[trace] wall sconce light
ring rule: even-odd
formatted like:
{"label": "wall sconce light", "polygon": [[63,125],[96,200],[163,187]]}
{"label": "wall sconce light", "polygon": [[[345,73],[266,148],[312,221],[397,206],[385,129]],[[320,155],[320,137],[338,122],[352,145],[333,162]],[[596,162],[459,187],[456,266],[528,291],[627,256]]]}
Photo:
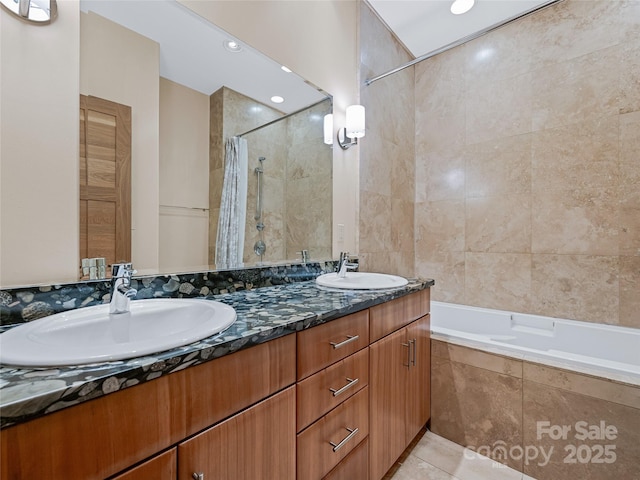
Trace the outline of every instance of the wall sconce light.
{"label": "wall sconce light", "polygon": [[[338,130],[337,139],[341,148],[345,150],[352,146],[358,144],[358,138],[361,138],[365,136],[365,108],[360,105],[352,105],[346,108],[346,126]],[[352,139],[347,142],[347,138]]]}
{"label": "wall sconce light", "polygon": [[33,23],[40,24],[47,24],[54,20],[57,16],[57,5],[56,0],[0,0],[0,3],[9,11],[23,20]]}

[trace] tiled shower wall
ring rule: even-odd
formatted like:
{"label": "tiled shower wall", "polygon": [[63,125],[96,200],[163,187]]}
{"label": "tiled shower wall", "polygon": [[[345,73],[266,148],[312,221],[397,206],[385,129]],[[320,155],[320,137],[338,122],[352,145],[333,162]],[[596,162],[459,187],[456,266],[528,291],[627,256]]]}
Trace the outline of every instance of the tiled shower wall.
{"label": "tiled shower wall", "polygon": [[[567,0],[415,66],[416,200],[415,224],[416,274],[437,279],[432,298],[442,301],[589,321],[640,327],[640,1],[599,0]],[[388,91],[392,98],[402,94],[395,89]]]}
{"label": "tiled shower wall", "polygon": [[[414,276],[414,138],[414,68],[410,68],[367,87],[361,86],[361,103],[366,109],[368,135],[360,141],[359,210],[359,258],[361,270],[391,273],[407,276]],[[361,84],[367,79],[411,60],[410,56],[365,3],[360,2],[360,77]]]}

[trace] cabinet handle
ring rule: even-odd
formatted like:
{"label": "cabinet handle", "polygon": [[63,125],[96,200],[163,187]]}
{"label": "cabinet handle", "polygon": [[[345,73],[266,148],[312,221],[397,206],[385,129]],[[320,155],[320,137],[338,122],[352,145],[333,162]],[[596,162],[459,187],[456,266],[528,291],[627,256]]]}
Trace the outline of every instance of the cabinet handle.
{"label": "cabinet handle", "polygon": [[347,431],[351,432],[341,441],[337,444],[333,443],[334,442],[329,442],[332,447],[333,447],[333,451],[336,452],[341,448],[358,433],[359,429],[358,428],[352,429],[345,427]]}
{"label": "cabinet handle", "polygon": [[350,383],[348,383],[339,389],[335,390],[337,389],[329,388],[329,389],[333,394],[334,398],[335,397],[341,394],[347,390],[351,387],[355,385],[359,382],[359,378],[353,379],[347,377],[346,380]]}
{"label": "cabinet handle", "polygon": [[411,341],[408,342],[410,343],[402,343],[402,346],[408,348],[407,355],[407,362],[405,365],[403,362],[403,366],[405,366],[409,368],[411,367]]}
{"label": "cabinet handle", "polygon": [[414,340],[410,340],[410,344],[411,342],[413,345],[412,365],[415,366],[417,365],[417,339],[412,339]]}
{"label": "cabinet handle", "polygon": [[359,335],[347,335],[347,339],[343,341],[338,343],[334,342],[330,342],[334,349],[337,349],[341,347],[359,339]]}
{"label": "cabinet handle", "polygon": [[192,475],[192,478],[195,480],[204,480],[204,473],[195,473],[195,471]]}

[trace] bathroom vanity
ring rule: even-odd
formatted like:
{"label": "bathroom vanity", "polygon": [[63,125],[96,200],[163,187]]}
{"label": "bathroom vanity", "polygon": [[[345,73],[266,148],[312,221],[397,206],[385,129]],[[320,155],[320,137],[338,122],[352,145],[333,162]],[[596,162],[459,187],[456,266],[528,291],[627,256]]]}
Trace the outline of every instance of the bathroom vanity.
{"label": "bathroom vanity", "polygon": [[[398,291],[354,292],[321,290],[312,281],[235,293],[240,324],[233,335],[213,347],[205,344],[177,351],[171,374],[148,375],[155,367],[160,373],[173,358],[170,353],[143,364],[138,385],[135,377],[121,372],[112,377],[113,393],[87,375],[83,383],[74,382],[69,408],[64,408],[64,393],[52,407],[37,399],[56,375],[70,374],[61,369],[54,373],[32,370],[22,376],[23,398],[2,411],[12,413],[13,421],[0,431],[2,463],[0,472],[3,479],[46,478],[85,479],[117,478],[198,479],[341,479],[381,479],[429,418],[429,289],[433,281],[413,281]],[[76,393],[84,389],[94,399],[84,402]],[[136,362],[129,362],[128,369],[141,368]],[[31,378],[31,394],[23,377]],[[244,338],[238,331],[249,328]]]}

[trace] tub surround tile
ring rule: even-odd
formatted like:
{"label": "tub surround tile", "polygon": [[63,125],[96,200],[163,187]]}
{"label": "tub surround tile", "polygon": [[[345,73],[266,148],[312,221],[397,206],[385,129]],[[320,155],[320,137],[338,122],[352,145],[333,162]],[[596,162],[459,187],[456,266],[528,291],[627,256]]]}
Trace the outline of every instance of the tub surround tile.
{"label": "tub surround tile", "polygon": [[592,120],[535,132],[532,136],[532,191],[539,196],[547,195],[551,191],[579,190],[587,192],[599,187],[612,188],[618,186],[619,176],[618,160],[619,154],[619,115],[603,117]]}
{"label": "tub surround tile", "polygon": [[532,307],[532,298],[531,294],[532,282],[532,274],[531,255],[518,253],[478,253],[466,252],[465,257],[465,298],[466,304],[513,311],[530,312]]}
{"label": "tub surround tile", "polygon": [[525,29],[530,32],[529,40],[535,47],[532,51],[532,68],[538,68],[564,62],[617,45],[623,38],[624,31],[620,28],[622,11],[624,2],[619,0],[593,1],[576,0],[560,3],[551,8],[546,9],[525,19]]}
{"label": "tub surround tile", "polygon": [[531,220],[532,212],[531,197],[528,193],[518,195],[508,195],[467,198],[465,208],[465,230],[466,252],[530,253],[531,247]]}
{"label": "tub surround tile", "polygon": [[[465,226],[465,202],[460,200],[445,200],[431,202],[417,203],[415,216],[416,220],[416,246],[424,252],[431,251],[440,252],[464,252]],[[423,258],[419,253],[418,258]]]}
{"label": "tub surround tile", "polygon": [[534,131],[587,121],[618,114],[620,101],[619,74],[620,47],[613,46],[564,62],[547,66],[534,72],[532,83],[533,110],[532,123]]}
{"label": "tub surround tile", "polygon": [[569,190],[554,192],[536,198],[536,213],[532,216],[531,247],[533,253],[563,254],[618,255],[619,212],[617,188],[593,188],[588,190]]}
{"label": "tub surround tile", "polygon": [[565,369],[560,369],[526,361],[522,365],[524,379],[529,382],[533,382],[579,394],[634,408],[640,409],[640,387],[622,383],[598,377],[576,373]]}
{"label": "tub surround tile", "polygon": [[491,81],[481,80],[467,87],[465,101],[467,106],[466,115],[466,132],[467,144],[479,143],[499,138],[525,134],[532,131],[532,107],[535,101],[532,85],[533,80],[530,72],[516,77]]}
{"label": "tub surround tile", "polygon": [[[523,384],[523,444],[538,451],[543,449],[548,453],[552,447],[548,464],[538,459],[524,464],[524,472],[540,480],[556,480],[562,478],[597,480],[612,480],[637,478],[638,470],[638,445],[640,445],[640,411],[627,406],[525,380]],[[594,426],[600,429],[603,421],[606,426],[616,427],[615,438],[586,439],[581,437],[576,424],[583,421],[582,428]],[[557,440],[553,440],[540,426],[541,422],[546,422],[551,426],[567,427],[566,439],[559,435]],[[608,449],[615,454],[615,461],[605,461],[610,455],[604,455],[605,445],[612,445]],[[572,449],[581,450],[575,455],[571,455]]]}
{"label": "tub surround tile", "polygon": [[640,321],[640,296],[638,284],[640,286],[640,256],[621,256],[620,261],[619,292],[619,324],[625,326],[638,328]]}
{"label": "tub surround tile", "polygon": [[[461,445],[477,448],[483,447],[494,455],[493,445],[497,442],[504,442],[507,449],[522,444],[521,422],[522,416],[522,403],[521,398],[522,380],[516,377],[497,373],[439,357],[432,356],[432,385],[431,428],[433,432]],[[508,466],[521,470],[522,464],[520,460],[510,457],[505,460]]]}
{"label": "tub surround tile", "polygon": [[446,252],[432,251],[427,244],[418,243],[416,247],[416,275],[419,272],[428,272],[428,274],[438,279],[438,284],[437,288],[432,289],[431,296],[434,301],[465,303],[465,252]]}
{"label": "tub surround tile", "polygon": [[555,255],[533,254],[532,259],[532,278],[531,282],[532,302],[530,312],[540,315],[612,324],[617,324],[619,320],[619,258],[614,256],[570,255]]}
{"label": "tub surround tile", "polygon": [[531,177],[532,173],[531,160],[532,134],[525,134],[516,136],[501,138],[469,146],[466,151],[465,178],[466,198],[518,194],[527,194],[531,192]]}
{"label": "tub surround tile", "polygon": [[523,369],[522,362],[506,356],[501,356],[484,352],[476,349],[467,348],[446,342],[436,340],[432,340],[431,345],[432,351],[432,355],[438,357],[454,362],[462,363],[491,371],[492,372],[519,378],[523,378]]}
{"label": "tub surround tile", "polygon": [[[271,281],[272,287],[241,290],[242,284],[239,280],[236,292],[203,295],[194,289],[193,296],[220,301],[234,307],[238,316],[236,322],[219,334],[188,345],[145,357],[94,365],[48,369],[23,369],[7,366],[0,367],[0,420],[2,428],[21,422],[153,379],[195,365],[286,335],[299,331],[433,285],[432,280],[412,280],[407,287],[392,291],[364,292],[342,291],[317,287],[313,281],[285,282],[286,278],[277,279],[277,275]],[[178,278],[171,278],[164,286],[177,296],[188,289]]]}
{"label": "tub surround tile", "polygon": [[[465,189],[465,150],[454,148],[443,150],[425,150],[429,147],[420,141],[416,147],[418,162],[416,166],[416,202],[450,200],[463,200]],[[422,156],[423,151],[427,152]]]}
{"label": "tub surround tile", "polygon": [[[640,111],[640,45],[637,32],[638,28],[637,20],[639,17],[638,8],[635,4],[635,11],[631,12],[632,17],[627,18],[635,23],[629,30],[629,41],[622,46],[621,61],[620,84],[621,89],[620,112],[622,114]],[[630,1],[629,4],[634,3]]]}

